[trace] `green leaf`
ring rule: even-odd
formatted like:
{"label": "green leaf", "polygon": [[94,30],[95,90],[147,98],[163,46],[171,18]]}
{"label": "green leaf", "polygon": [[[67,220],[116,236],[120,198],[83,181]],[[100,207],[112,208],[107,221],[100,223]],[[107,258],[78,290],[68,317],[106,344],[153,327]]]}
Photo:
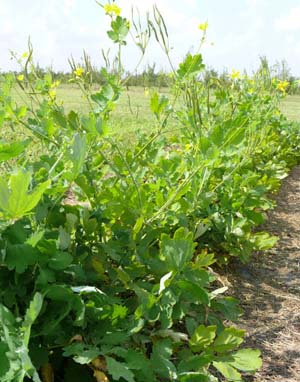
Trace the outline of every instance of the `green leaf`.
{"label": "green leaf", "polygon": [[169,380],[173,380],[177,378],[177,371],[175,365],[169,360],[172,356],[173,350],[172,345],[172,341],[168,339],[164,339],[157,342],[153,345],[153,350],[151,356],[151,360],[152,366],[155,371],[155,373],[164,378],[168,378]]}
{"label": "green leaf", "polygon": [[117,304],[113,304],[113,310],[111,316],[111,320],[113,321],[118,319],[122,319],[126,318],[128,311],[128,310],[126,306],[119,305]]}
{"label": "green leaf", "polygon": [[208,267],[212,264],[216,262],[215,255],[212,253],[200,253],[197,257],[195,263],[196,266],[200,268]]}
{"label": "green leaf", "polygon": [[209,228],[209,226],[204,224],[201,222],[199,222],[196,227],[195,233],[194,236],[194,240],[200,239],[198,238],[200,237],[206,233]]}
{"label": "green leaf", "polygon": [[180,79],[182,79],[187,76],[194,76],[201,72],[205,67],[203,63],[202,56],[203,55],[199,54],[193,55],[189,53],[181,64],[179,64],[179,69],[177,70],[177,74]]}
{"label": "green leaf", "polygon": [[127,367],[125,363],[122,363],[117,361],[113,358],[109,357],[105,357],[106,359],[108,371],[110,375],[111,375],[113,379],[118,381],[120,378],[124,379],[129,382],[135,382],[134,375],[131,370]]}
{"label": "green leaf", "polygon": [[182,382],[209,382],[212,380],[208,376],[198,372],[186,372],[188,373],[183,373],[179,375],[179,381]]}
{"label": "green leaf", "polygon": [[75,343],[62,348],[64,349],[63,356],[68,357],[72,357],[75,362],[83,365],[84,364],[88,364],[94,359],[99,356],[100,352],[98,348],[95,346],[82,343]]}
{"label": "green leaf", "polygon": [[268,233],[264,232],[260,232],[253,235],[253,240],[257,250],[266,250],[271,248],[277,243],[278,239],[278,237],[274,236],[270,236]]}
{"label": "green leaf", "polygon": [[[21,331],[19,324],[13,315],[4,305],[0,304],[0,331],[9,349],[9,353],[7,353],[10,364],[10,369],[8,373],[11,377],[8,379],[1,378],[6,382],[15,381],[22,382],[26,374],[33,377],[32,378],[34,382],[40,382],[40,380],[36,370],[31,361],[28,352],[28,348],[26,342],[28,335],[28,326],[24,322]],[[33,300],[33,305],[35,305],[37,301]],[[31,325],[31,321],[29,319],[29,329]],[[33,318],[35,315],[33,312]]]}
{"label": "green leaf", "polygon": [[25,140],[27,141],[17,141],[10,143],[6,143],[0,142],[0,162],[6,161],[21,154],[21,153],[25,151],[25,150],[29,144],[30,140]]}
{"label": "green leaf", "polygon": [[38,262],[38,251],[34,248],[27,244],[16,244],[14,245],[8,244],[6,251],[6,257],[5,261],[7,266],[9,270],[15,269],[17,273],[23,273],[30,266]]}
{"label": "green leaf", "polygon": [[38,291],[34,296],[26,312],[24,320],[21,329],[24,334],[24,343],[26,347],[28,346],[30,337],[31,327],[37,318],[41,310],[43,302],[43,297]]}
{"label": "green leaf", "polygon": [[227,296],[220,299],[216,299],[211,302],[211,307],[213,310],[221,312],[227,320],[236,321],[243,312],[241,308],[239,306],[239,301],[233,297]]}
{"label": "green leaf", "polygon": [[2,377],[9,371],[10,367],[10,362],[8,358],[6,353],[10,350],[9,349],[6,343],[2,342],[0,342],[0,378]]}
{"label": "green leaf", "polygon": [[117,43],[121,43],[122,45],[126,45],[125,39],[127,36],[129,31],[130,25],[127,19],[119,16],[117,16],[115,20],[112,20],[111,25],[111,30],[107,32],[108,35],[113,42]]}
{"label": "green leaf", "polygon": [[42,195],[50,184],[50,180],[40,184],[34,189],[29,193],[28,190],[31,180],[31,174],[28,172],[24,172],[20,170],[16,173],[11,175],[8,184],[4,178],[0,179],[0,218],[3,217],[7,219],[16,219],[21,217],[25,215],[33,209],[38,203],[42,196]]}
{"label": "green leaf", "polygon": [[150,102],[150,108],[151,110],[155,115],[157,119],[160,119],[161,114],[166,110],[169,104],[169,98],[164,95],[160,95],[156,92],[154,92],[151,97]]}
{"label": "green leaf", "polygon": [[[107,109],[109,110],[112,106],[112,101],[114,100],[115,94],[113,87],[109,84],[107,84],[102,87],[100,91],[91,95],[91,99],[95,102],[96,102],[99,107],[99,111],[101,112]],[[96,131],[101,132],[102,129],[95,129]]]}
{"label": "green leaf", "polygon": [[2,110],[0,110],[0,126],[1,128],[3,124],[5,119],[5,112],[2,108]]}
{"label": "green leaf", "polygon": [[8,241],[8,242],[16,244],[23,244],[27,240],[29,235],[30,235],[31,230],[27,228],[29,228],[27,224],[29,224],[24,220],[20,220],[13,223],[6,229],[5,233],[5,237]]}
{"label": "green leaf", "polygon": [[192,237],[193,237],[192,233],[187,233],[183,227],[178,229],[175,233],[173,238],[166,234],[162,234],[161,241],[161,247],[160,256],[162,260],[166,262],[168,266],[171,270],[180,271],[184,268],[187,263],[192,259],[194,250],[194,245]]}
{"label": "green leaf", "polygon": [[65,269],[72,263],[73,259],[73,258],[69,253],[59,251],[61,252],[55,252],[51,259],[49,260],[48,264],[51,269],[57,270],[61,270]]}
{"label": "green leaf", "polygon": [[212,129],[212,130],[209,136],[210,141],[214,143],[218,147],[222,145],[223,142],[224,144],[224,130],[223,126],[217,125]]}
{"label": "green leaf", "polygon": [[[156,337],[157,336],[165,338],[170,338],[172,339],[174,343],[180,343],[178,342],[188,341],[188,335],[185,333],[174,331],[170,329],[161,329],[155,332]],[[171,312],[172,314],[172,309]]]}
{"label": "green leaf", "polygon": [[55,285],[50,285],[47,289],[45,293],[46,296],[55,301],[67,301],[71,300],[74,295],[73,294],[72,289],[67,286],[54,284]]}
{"label": "green leaf", "polygon": [[58,240],[59,244],[59,249],[63,251],[69,248],[71,242],[71,238],[69,232],[61,226],[59,228],[59,236]]}
{"label": "green leaf", "polygon": [[62,303],[55,303],[60,300],[56,300],[52,299],[56,302],[50,302],[46,307],[48,308],[44,313],[43,319],[41,323],[41,327],[39,333],[44,336],[57,336],[56,331],[59,325],[68,315],[72,309],[73,302],[72,295],[70,300],[66,300]]}
{"label": "green leaf", "polygon": [[136,237],[137,235],[140,231],[144,224],[144,218],[145,217],[141,216],[136,220],[136,222],[132,230],[133,239],[136,240]]}
{"label": "green leaf", "polygon": [[199,352],[203,350],[207,347],[214,341],[216,334],[217,327],[214,325],[211,326],[199,325],[193,334],[189,342],[189,344],[193,352]]}
{"label": "green leaf", "polygon": [[[94,114],[90,113],[88,117],[84,116],[81,117],[81,122],[83,129],[87,132],[92,135],[105,134],[106,132],[106,127],[105,123],[101,117],[101,116]],[[106,99],[102,97],[102,93],[100,92],[101,93],[96,93],[92,95],[91,96],[92,101],[93,100],[97,103],[99,107],[99,111],[103,111],[106,107],[108,103],[107,99]]]}
{"label": "green leaf", "polygon": [[3,331],[3,337],[5,340],[5,342],[8,346],[10,351],[13,352],[16,350],[16,346],[15,341],[14,341],[17,337],[19,342],[18,333],[18,326],[17,326],[15,318],[9,309],[8,309],[2,304],[0,304],[0,329],[2,333]]}
{"label": "green leaf", "polygon": [[[236,146],[235,147],[242,143],[245,138],[247,130],[243,126],[239,128],[237,124],[232,130],[227,133],[227,134],[224,138],[224,147],[232,146]],[[231,125],[232,124],[232,120],[230,120]],[[238,123],[245,123],[242,121]]]}
{"label": "green leaf", "polygon": [[217,338],[214,343],[214,350],[221,353],[226,352],[230,350],[232,350],[239,346],[243,341],[243,339],[245,332],[244,330],[240,330],[233,327],[229,328],[226,328],[221,332]]}
{"label": "green leaf", "polygon": [[208,365],[212,362],[214,358],[213,354],[207,354],[203,353],[200,355],[195,355],[186,359],[182,360],[179,365],[178,368],[180,372],[197,371],[204,367],[208,367]]}
{"label": "green leaf", "polygon": [[124,332],[118,331],[113,331],[115,332],[108,333],[102,337],[102,343],[109,345],[120,345],[127,341],[129,336],[128,332],[122,331]]}
{"label": "green leaf", "polygon": [[69,126],[73,129],[71,130],[77,130],[79,125],[80,125],[78,114],[78,113],[73,110],[71,110],[68,114],[68,116],[67,117]]}
{"label": "green leaf", "polygon": [[242,379],[241,375],[236,369],[226,362],[218,361],[214,361],[213,364],[214,367],[226,378],[230,381],[234,381],[238,382],[243,380]]}
{"label": "green leaf", "polygon": [[74,137],[72,146],[71,151],[71,155],[70,157],[73,164],[72,178],[74,179],[81,173],[83,165],[84,165],[87,148],[86,136],[82,134],[76,133]]}
{"label": "green leaf", "polygon": [[126,352],[125,360],[129,368],[133,370],[146,370],[149,366],[150,368],[150,362],[148,358],[143,354],[139,352],[132,349],[128,349]]}
{"label": "green leaf", "polygon": [[180,280],[177,284],[181,289],[183,291],[193,298],[193,302],[196,303],[201,303],[207,305],[211,304],[210,303],[210,299],[208,294],[205,289],[192,282],[184,280]]}
{"label": "green leaf", "polygon": [[262,362],[261,355],[260,351],[255,349],[242,349],[231,355],[231,356],[234,360],[235,361],[230,361],[230,364],[237,369],[246,372],[253,372],[257,370],[262,366]]}
{"label": "green leaf", "polygon": [[38,243],[43,237],[45,233],[45,231],[43,230],[36,230],[38,231],[34,231],[30,237],[26,240],[26,244],[27,244],[35,248]]}

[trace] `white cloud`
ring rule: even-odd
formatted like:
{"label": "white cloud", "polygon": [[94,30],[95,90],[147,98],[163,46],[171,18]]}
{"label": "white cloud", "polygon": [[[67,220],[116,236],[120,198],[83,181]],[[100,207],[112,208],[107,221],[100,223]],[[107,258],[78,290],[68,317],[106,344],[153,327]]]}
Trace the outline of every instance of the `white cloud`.
{"label": "white cloud", "polygon": [[293,8],[286,14],[281,16],[275,20],[275,27],[280,30],[285,31],[299,31],[300,29],[300,6]]}

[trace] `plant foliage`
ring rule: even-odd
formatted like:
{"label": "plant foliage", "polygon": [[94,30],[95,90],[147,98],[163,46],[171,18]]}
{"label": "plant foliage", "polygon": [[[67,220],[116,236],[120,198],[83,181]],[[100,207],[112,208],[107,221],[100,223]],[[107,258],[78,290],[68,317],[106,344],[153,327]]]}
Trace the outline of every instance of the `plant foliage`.
{"label": "plant foliage", "polygon": [[[277,239],[254,229],[264,221],[264,212],[273,205],[268,196],[276,190],[287,171],[299,158],[299,128],[285,119],[277,110],[278,92],[274,87],[266,89],[259,76],[234,80],[227,85],[216,83],[204,84],[200,77],[204,67],[201,54],[189,55],[173,74],[175,103],[167,97],[153,94],[149,105],[158,122],[150,133],[140,132],[134,142],[126,148],[110,135],[107,123],[123,88],[121,63],[117,74],[102,70],[107,82],[93,93],[84,86],[85,74],[76,68],[73,81],[81,87],[91,106],[90,113],[83,115],[74,110],[68,113],[56,101],[53,91],[57,85],[49,75],[37,77],[31,59],[24,68],[25,85],[8,74],[1,78],[0,99],[1,130],[11,127],[27,136],[25,140],[0,141],[0,378],[2,382],[52,381],[53,376],[66,382],[96,381],[147,382],[242,381],[242,373],[254,373],[261,365],[260,351],[241,347],[245,332],[225,324],[237,318],[241,313],[236,300],[226,294],[211,268],[214,263],[225,264],[233,257],[248,261],[253,251],[271,247]],[[123,49],[130,24],[124,17],[112,15],[109,37]],[[167,37],[161,15],[155,9],[155,18],[150,24],[158,40],[163,37],[162,46],[167,49]],[[24,107],[16,104],[10,95],[14,86],[19,86],[31,100],[33,106]],[[164,134],[170,117],[179,125],[176,134]]]}

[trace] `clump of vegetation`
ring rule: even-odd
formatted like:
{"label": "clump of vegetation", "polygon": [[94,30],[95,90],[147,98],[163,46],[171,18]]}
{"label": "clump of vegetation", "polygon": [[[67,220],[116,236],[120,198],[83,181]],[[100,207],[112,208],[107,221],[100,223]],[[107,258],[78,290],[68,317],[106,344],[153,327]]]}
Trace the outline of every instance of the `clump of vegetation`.
{"label": "clump of vegetation", "polygon": [[[108,123],[125,84],[121,57],[131,25],[114,2],[103,7],[112,20],[108,36],[118,47],[116,71],[102,69],[103,85],[95,91],[84,68],[74,66],[72,81],[81,88],[90,106],[88,114],[65,110],[56,100],[57,83],[50,74],[38,75],[33,64],[31,46],[21,77],[2,76],[0,95],[0,125],[8,136],[11,128],[13,140],[2,140],[0,146],[1,177],[0,189],[0,377],[2,382],[19,381],[64,381],[179,382],[242,381],[242,373],[253,373],[262,365],[259,350],[240,348],[245,332],[230,325],[241,313],[237,300],[229,296],[211,268],[215,264],[228,263],[233,256],[248,262],[252,251],[271,247],[277,239],[253,229],[264,221],[264,211],[273,205],[268,196],[278,188],[289,167],[299,159],[299,135],[296,127],[280,114],[277,105],[283,91],[259,73],[252,79],[233,72],[227,85],[212,77],[207,81],[200,81],[205,67],[200,53],[188,54],[172,75],[172,99],[153,92],[149,105],[156,121],[150,133],[140,131],[135,142],[125,148],[109,131]],[[167,31],[161,13],[154,7],[153,19],[148,18],[147,28],[137,34],[145,39],[137,42],[143,55],[151,33],[168,55]],[[16,105],[10,92],[16,85],[31,99],[27,105]],[[174,133],[168,129],[170,119],[178,127]],[[16,131],[23,135],[24,139],[16,138]]]}

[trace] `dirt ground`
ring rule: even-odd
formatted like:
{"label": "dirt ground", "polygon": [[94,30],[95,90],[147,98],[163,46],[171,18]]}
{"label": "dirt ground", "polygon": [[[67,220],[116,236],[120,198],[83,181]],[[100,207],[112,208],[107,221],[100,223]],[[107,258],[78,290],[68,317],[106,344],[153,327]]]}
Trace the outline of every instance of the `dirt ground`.
{"label": "dirt ground", "polygon": [[234,294],[240,298],[244,314],[237,325],[247,331],[246,345],[261,349],[263,360],[263,367],[254,377],[250,377],[247,381],[264,382],[300,382],[300,167],[295,167],[284,181],[279,193],[275,198],[277,205],[275,209],[268,213],[268,219],[263,228],[266,231],[279,237],[277,245],[269,251],[255,255],[250,265],[237,265],[229,281],[233,288]]}

